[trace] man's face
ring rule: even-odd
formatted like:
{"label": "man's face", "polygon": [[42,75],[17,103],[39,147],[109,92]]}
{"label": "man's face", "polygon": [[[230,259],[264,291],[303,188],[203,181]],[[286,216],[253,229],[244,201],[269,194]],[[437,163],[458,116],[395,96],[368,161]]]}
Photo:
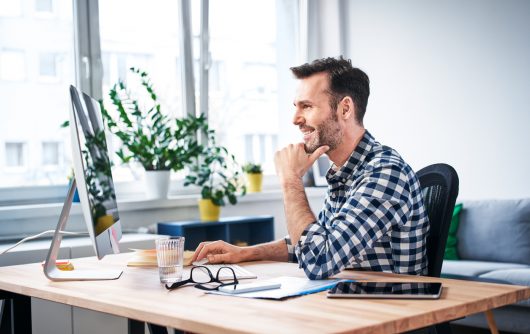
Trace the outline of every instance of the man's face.
{"label": "man's face", "polygon": [[329,79],[327,73],[318,73],[304,79],[301,79],[299,84],[296,98],[294,102],[296,110],[293,121],[294,124],[298,126],[303,134],[303,138],[306,152],[310,154],[314,152],[318,147],[325,145],[330,146],[330,151],[336,148],[340,144],[342,137],[342,129],[339,123],[336,110],[331,110],[329,103],[330,95],[327,93],[329,85]]}

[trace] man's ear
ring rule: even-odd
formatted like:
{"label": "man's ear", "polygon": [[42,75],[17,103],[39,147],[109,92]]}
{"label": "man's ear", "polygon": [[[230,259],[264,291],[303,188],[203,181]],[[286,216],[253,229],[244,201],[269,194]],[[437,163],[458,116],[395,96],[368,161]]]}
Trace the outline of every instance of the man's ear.
{"label": "man's ear", "polygon": [[339,104],[339,110],[341,110],[339,117],[341,117],[345,120],[352,118],[355,116],[355,106],[351,97],[347,96],[345,96],[341,101]]}

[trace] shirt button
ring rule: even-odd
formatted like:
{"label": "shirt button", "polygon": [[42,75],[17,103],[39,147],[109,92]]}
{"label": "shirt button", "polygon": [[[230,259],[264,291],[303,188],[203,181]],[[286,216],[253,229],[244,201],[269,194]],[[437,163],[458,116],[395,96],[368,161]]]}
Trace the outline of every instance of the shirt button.
{"label": "shirt button", "polygon": [[343,178],[340,180],[344,183],[347,181],[345,180],[347,179]]}

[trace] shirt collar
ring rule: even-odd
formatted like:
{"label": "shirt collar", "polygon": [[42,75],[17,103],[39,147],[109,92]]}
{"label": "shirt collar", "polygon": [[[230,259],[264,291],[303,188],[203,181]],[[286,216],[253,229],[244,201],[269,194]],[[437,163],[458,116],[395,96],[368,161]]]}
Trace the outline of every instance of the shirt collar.
{"label": "shirt collar", "polygon": [[329,184],[336,183],[345,183],[349,180],[353,179],[352,176],[355,170],[361,168],[368,155],[371,151],[376,142],[374,137],[366,129],[365,132],[359,143],[343,166],[339,167],[333,164],[326,175],[326,178]]}

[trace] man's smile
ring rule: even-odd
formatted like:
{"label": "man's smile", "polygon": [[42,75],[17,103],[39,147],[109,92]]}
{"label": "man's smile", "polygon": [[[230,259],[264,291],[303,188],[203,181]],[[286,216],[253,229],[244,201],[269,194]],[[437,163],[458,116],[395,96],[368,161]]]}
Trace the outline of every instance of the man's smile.
{"label": "man's smile", "polygon": [[305,141],[309,140],[312,135],[315,131],[315,128],[309,127],[302,127],[300,128],[303,135],[303,137]]}

